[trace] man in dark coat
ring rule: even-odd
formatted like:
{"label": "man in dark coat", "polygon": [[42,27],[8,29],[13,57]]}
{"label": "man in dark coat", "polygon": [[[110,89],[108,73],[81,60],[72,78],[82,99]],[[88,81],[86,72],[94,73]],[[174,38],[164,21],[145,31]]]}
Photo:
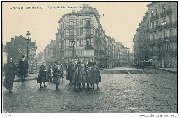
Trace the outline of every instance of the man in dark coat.
{"label": "man in dark coat", "polygon": [[11,92],[12,89],[15,76],[16,67],[12,60],[12,59],[11,57],[8,61],[7,65],[6,63],[3,69],[5,72],[5,78],[3,84],[4,87],[8,90],[9,90],[10,94],[12,91]]}
{"label": "man in dark coat", "polygon": [[67,68],[67,80],[71,81],[69,83],[70,86],[72,83],[74,70],[74,66],[72,62],[71,61]]}
{"label": "man in dark coat", "polygon": [[18,66],[19,74],[21,78],[21,79],[22,84],[25,80],[26,75],[27,77],[28,71],[28,63],[25,59],[25,55],[22,55],[22,59],[19,61]]}
{"label": "man in dark coat", "polygon": [[62,74],[60,73],[62,73],[61,68],[59,64],[60,63],[56,63],[54,66],[53,71],[53,81],[55,85],[56,83],[56,90],[60,89],[58,87],[60,83],[60,79]]}
{"label": "man in dark coat", "polygon": [[47,77],[47,73],[45,65],[44,61],[40,67],[39,73],[39,77],[40,81],[39,80],[40,86],[41,89],[42,87],[42,81],[44,83],[44,87],[47,87],[45,84]]}

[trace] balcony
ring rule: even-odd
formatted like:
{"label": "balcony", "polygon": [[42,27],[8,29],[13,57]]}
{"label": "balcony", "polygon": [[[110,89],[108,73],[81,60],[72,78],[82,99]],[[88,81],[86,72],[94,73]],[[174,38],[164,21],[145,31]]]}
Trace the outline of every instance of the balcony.
{"label": "balcony", "polygon": [[85,36],[87,39],[92,38],[93,34],[86,34],[86,36]]}
{"label": "balcony", "polygon": [[164,29],[168,29],[173,27],[177,27],[177,22],[172,22],[174,23],[171,22],[169,23],[168,23],[164,25],[159,25],[150,29],[149,31],[150,33],[155,32],[158,30],[158,31],[162,31]]}
{"label": "balcony", "polygon": [[168,16],[172,15],[172,10],[170,9],[171,10],[167,10],[159,15],[162,17],[165,17],[167,14]]}
{"label": "balcony", "polygon": [[70,40],[74,40],[75,36],[76,35],[70,35],[66,37]]}

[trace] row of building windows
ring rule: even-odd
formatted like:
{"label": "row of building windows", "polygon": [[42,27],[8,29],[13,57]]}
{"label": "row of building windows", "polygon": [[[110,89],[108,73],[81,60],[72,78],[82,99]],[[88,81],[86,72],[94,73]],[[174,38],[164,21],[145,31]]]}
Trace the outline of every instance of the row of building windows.
{"label": "row of building windows", "polygon": [[172,23],[172,16],[166,16],[168,17],[163,17],[159,20],[158,18],[156,21],[152,21],[151,24],[151,26],[149,27],[154,28],[160,25],[164,25],[168,23]]}
{"label": "row of building windows", "polygon": [[152,46],[154,47],[150,48],[150,51],[154,51],[163,50],[176,50],[177,48],[177,44],[175,43],[165,43],[167,44],[163,44],[162,46]]}
{"label": "row of building windows", "polygon": [[66,20],[66,26],[74,26],[85,25],[89,25],[90,27],[91,23],[91,19],[90,18],[86,18],[84,19],[72,19]]}
{"label": "row of building windows", "polygon": [[160,31],[155,33],[151,33],[150,36],[150,40],[152,40],[162,38],[173,36],[176,36],[177,34],[176,28],[171,28],[173,29],[167,29],[160,32]]}
{"label": "row of building windows", "polygon": [[[172,5],[173,4],[169,3],[166,5],[162,5],[161,13],[163,13],[167,10],[171,10],[172,6]],[[151,17],[155,15],[159,15],[157,14],[161,12],[157,10],[159,10],[159,8],[157,8],[151,11]]]}
{"label": "row of building windows", "polygon": [[[79,57],[90,57],[94,55],[94,51],[92,50],[75,50],[75,55],[77,55]],[[72,56],[73,52],[70,50],[68,50],[65,52],[66,56]]]}
{"label": "row of building windows", "polygon": [[[91,46],[93,46],[93,39],[87,39],[79,38],[81,39],[76,39],[75,41],[75,45],[74,46],[77,47]],[[73,42],[69,40],[65,40],[65,47],[68,46],[69,47],[73,47],[73,43]]]}
{"label": "row of building windows", "polygon": [[80,27],[82,28],[67,29],[65,30],[63,34],[65,36],[63,37],[71,36],[69,37],[74,36],[72,37],[77,36],[81,36],[85,34],[88,35],[95,34],[95,30],[93,29],[88,29],[84,28]]}

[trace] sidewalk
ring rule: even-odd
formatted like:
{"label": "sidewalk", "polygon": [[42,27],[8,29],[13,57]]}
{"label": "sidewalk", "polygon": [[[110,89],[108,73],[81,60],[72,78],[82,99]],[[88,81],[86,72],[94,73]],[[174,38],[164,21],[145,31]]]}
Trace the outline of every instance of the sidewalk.
{"label": "sidewalk", "polygon": [[166,71],[172,73],[177,73],[177,68],[158,68],[158,70],[161,70]]}

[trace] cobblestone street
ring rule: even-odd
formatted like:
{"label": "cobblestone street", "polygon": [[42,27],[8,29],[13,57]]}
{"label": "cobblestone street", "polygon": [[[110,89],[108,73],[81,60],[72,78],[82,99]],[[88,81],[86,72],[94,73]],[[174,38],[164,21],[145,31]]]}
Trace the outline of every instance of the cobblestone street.
{"label": "cobblestone street", "polygon": [[[117,68],[113,69],[102,70],[101,74],[102,78],[102,81],[99,86],[101,90],[96,90],[96,85],[94,90],[86,90],[74,91],[72,86],[68,85],[68,81],[64,79],[59,86],[60,90],[58,91],[55,90],[55,85],[52,83],[47,83],[47,88],[40,89],[38,83],[37,85],[36,80],[28,80],[22,84],[19,82],[14,82],[13,93],[9,93],[3,86],[3,108],[4,112],[17,113],[65,113],[69,112],[84,113],[130,113],[177,113],[177,74],[169,73],[165,71],[152,69],[138,70],[127,68]],[[119,72],[111,73],[119,69]],[[32,75],[30,78],[34,78]]]}

